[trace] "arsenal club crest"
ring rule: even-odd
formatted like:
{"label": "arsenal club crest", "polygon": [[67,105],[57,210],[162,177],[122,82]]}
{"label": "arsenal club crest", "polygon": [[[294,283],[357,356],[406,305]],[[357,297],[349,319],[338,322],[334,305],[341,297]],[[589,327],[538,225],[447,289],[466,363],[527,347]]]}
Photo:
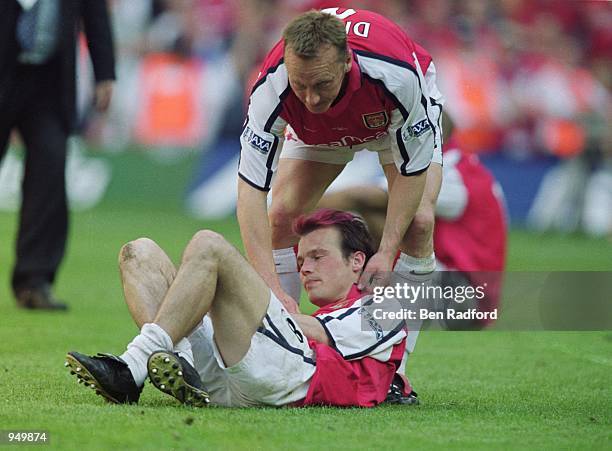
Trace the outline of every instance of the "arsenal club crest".
{"label": "arsenal club crest", "polygon": [[382,111],[378,112],[362,115],[363,120],[365,125],[368,129],[378,129],[387,126],[389,119],[386,111]]}

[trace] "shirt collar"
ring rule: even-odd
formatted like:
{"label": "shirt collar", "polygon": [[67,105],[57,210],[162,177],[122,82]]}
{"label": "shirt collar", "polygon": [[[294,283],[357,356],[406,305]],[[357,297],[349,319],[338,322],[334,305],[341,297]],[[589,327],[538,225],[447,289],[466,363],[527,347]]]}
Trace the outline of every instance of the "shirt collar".
{"label": "shirt collar", "polygon": [[358,289],[358,288],[357,284],[353,284],[350,289],[345,299],[351,301],[355,299],[363,297],[366,293],[363,291]]}
{"label": "shirt collar", "polygon": [[362,297],[367,294],[363,291],[357,288],[357,284],[353,284],[344,299],[328,304],[324,305],[317,310],[314,315],[322,313],[327,313],[341,308],[345,308],[351,305],[358,299]]}

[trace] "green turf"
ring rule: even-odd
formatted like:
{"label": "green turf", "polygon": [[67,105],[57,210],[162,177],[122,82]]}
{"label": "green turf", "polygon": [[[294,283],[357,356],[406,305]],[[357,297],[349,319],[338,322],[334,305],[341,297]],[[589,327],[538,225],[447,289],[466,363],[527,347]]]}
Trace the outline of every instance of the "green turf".
{"label": "green turf", "polygon": [[[420,336],[418,349],[410,361],[409,374],[422,399],[421,407],[381,407],[374,409],[188,409],[146,385],[139,406],[111,406],[82,387],[62,368],[65,351],[119,353],[136,332],[123,303],[116,265],[118,249],[126,240],[148,235],[165,248],[176,262],[193,231],[206,226],[225,234],[235,244],[240,240],[235,220],[204,224],[184,216],[175,200],[185,186],[175,178],[164,188],[162,175],[146,166],[140,180],[119,172],[106,201],[94,210],[73,215],[69,252],[58,280],[57,293],[71,304],[70,314],[26,312],[15,309],[8,287],[15,227],[15,214],[0,213],[0,429],[45,429],[50,431],[51,446],[63,449],[295,449],[519,448],[538,449],[578,448],[609,449],[612,440],[611,413],[612,332],[489,332],[471,333],[427,331]],[[610,243],[578,236],[538,235],[516,230],[510,235],[509,270],[612,270]],[[130,180],[137,184],[132,190],[135,194],[129,202],[122,198],[122,190],[130,187]],[[188,161],[167,169],[183,175],[188,171]]]}

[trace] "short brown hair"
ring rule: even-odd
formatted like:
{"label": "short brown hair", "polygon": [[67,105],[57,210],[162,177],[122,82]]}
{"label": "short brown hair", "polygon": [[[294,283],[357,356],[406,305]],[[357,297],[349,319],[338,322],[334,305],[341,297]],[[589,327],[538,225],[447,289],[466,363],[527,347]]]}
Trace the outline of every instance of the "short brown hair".
{"label": "short brown hair", "polygon": [[285,44],[285,49],[290,48],[298,56],[304,58],[312,58],[316,57],[321,47],[327,44],[337,48],[341,60],[347,55],[347,40],[344,22],[330,14],[319,11],[312,10],[298,16],[287,25],[283,32],[283,37]]}
{"label": "short brown hair", "polygon": [[302,215],[295,220],[293,224],[293,230],[295,234],[301,237],[316,230],[326,227],[332,227],[337,229],[341,234],[341,247],[344,260],[348,259],[353,252],[360,251],[366,255],[365,264],[375,253],[371,236],[364,220],[359,216],[349,212],[331,209],[320,209],[312,213]]}

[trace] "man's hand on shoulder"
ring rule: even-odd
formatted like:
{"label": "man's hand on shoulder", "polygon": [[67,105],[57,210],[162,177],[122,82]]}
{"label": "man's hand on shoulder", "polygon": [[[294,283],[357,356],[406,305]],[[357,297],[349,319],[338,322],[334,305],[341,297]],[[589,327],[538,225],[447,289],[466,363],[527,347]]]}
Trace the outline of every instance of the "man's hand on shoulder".
{"label": "man's hand on shoulder", "polygon": [[298,303],[292,297],[282,290],[275,290],[274,293],[275,295],[282,304],[287,311],[291,314],[295,314],[300,313],[299,310]]}
{"label": "man's hand on shoulder", "polygon": [[368,292],[372,292],[375,286],[383,286],[388,283],[392,268],[394,256],[390,254],[378,252],[370,258],[358,282],[358,289]]}

